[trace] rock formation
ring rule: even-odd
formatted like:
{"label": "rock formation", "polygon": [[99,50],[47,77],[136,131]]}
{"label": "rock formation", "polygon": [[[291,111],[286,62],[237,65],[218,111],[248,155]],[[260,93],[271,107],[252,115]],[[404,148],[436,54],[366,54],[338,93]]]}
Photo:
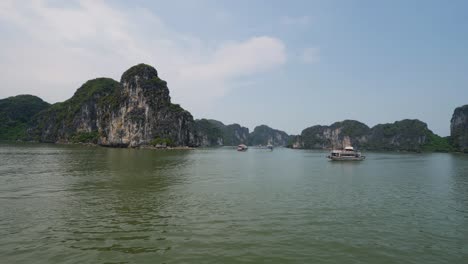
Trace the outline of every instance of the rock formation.
{"label": "rock formation", "polygon": [[197,135],[199,140],[200,146],[206,147],[213,146],[224,146],[224,130],[225,124],[215,120],[201,119],[196,121],[196,127]]}
{"label": "rock formation", "polygon": [[249,129],[236,124],[225,125],[221,122],[216,120],[208,119],[201,119],[196,121],[196,125],[197,137],[199,140],[201,146],[233,146],[241,144],[248,144]]}
{"label": "rock formation", "polygon": [[366,125],[360,122],[352,120],[347,120],[335,123],[330,126],[314,126],[303,130],[300,136],[296,136],[290,146],[293,148],[318,149],[343,148],[346,146],[353,146],[360,149],[377,150],[412,151],[451,151],[451,147],[447,140],[436,135],[432,131],[428,129],[427,124],[418,120],[412,120],[406,119],[389,124],[380,124],[370,128]]}
{"label": "rock formation", "polygon": [[17,95],[19,96],[10,97],[0,100],[0,140],[22,140],[27,138],[27,133],[26,135],[27,128],[33,116],[50,106],[49,104],[38,97],[30,95]]}
{"label": "rock formation", "polygon": [[207,119],[194,120],[190,113],[171,101],[167,84],[164,80],[160,79],[156,70],[149,65],[139,64],[127,70],[122,76],[120,82],[107,78],[99,78],[87,81],[66,101],[50,105],[39,98],[31,95],[21,95],[0,100],[0,140],[34,140],[42,142],[81,143],[93,143],[105,146],[118,147],[133,147],[158,144],[178,146],[231,146],[240,144],[288,146],[292,148],[319,149],[342,148],[349,145],[362,149],[375,150],[410,151],[459,151],[468,152],[468,105],[455,109],[451,122],[451,138],[442,138],[433,133],[423,121],[406,119],[389,124],[380,124],[371,128],[360,122],[352,120],[346,120],[327,126],[316,125],[303,130],[301,135],[291,136],[282,131],[271,128],[265,125],[258,126],[249,135],[249,129],[238,124],[226,125],[219,121]]}
{"label": "rock formation", "polygon": [[271,128],[265,125],[261,125],[254,128],[253,132],[250,133],[249,138],[249,145],[266,145],[270,144],[274,146],[286,146],[289,142],[290,136],[286,132]]}
{"label": "rock formation", "polygon": [[450,128],[451,134],[451,140],[456,150],[464,152],[468,152],[468,104],[460,107],[456,108],[451,119],[451,124]]}
{"label": "rock formation", "polygon": [[122,75],[120,83],[108,78],[100,78],[88,81],[76,91],[73,97],[62,103],[55,104],[38,115],[34,121],[33,127],[29,130],[31,137],[43,142],[81,142],[86,141],[108,146],[134,147],[149,144],[154,140],[161,139],[174,145],[181,146],[192,146],[197,145],[194,123],[192,115],[176,104],[171,103],[167,83],[159,78],[156,70],[149,65],[139,64],[129,69]]}
{"label": "rock formation", "polygon": [[292,143],[298,148],[315,149],[336,148],[342,148],[348,145],[352,145],[358,147],[363,143],[367,141],[366,135],[369,133],[369,127],[366,125],[357,121],[351,120],[345,120],[345,121],[333,123],[331,126],[325,126],[317,125],[304,129],[299,137],[297,137],[297,141]]}

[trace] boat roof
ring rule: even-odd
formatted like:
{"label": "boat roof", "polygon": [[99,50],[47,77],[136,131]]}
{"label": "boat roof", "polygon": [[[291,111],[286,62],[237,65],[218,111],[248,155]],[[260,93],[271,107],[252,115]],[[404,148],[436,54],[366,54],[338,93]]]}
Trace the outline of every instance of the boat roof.
{"label": "boat roof", "polygon": [[355,149],[351,146],[347,146],[346,148],[345,146],[345,150],[351,150],[351,151]]}

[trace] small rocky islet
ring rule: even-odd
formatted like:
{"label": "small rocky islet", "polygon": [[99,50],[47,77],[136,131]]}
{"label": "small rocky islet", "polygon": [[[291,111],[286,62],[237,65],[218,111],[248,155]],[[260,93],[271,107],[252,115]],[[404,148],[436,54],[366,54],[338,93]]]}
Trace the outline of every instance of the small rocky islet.
{"label": "small rocky islet", "polygon": [[456,108],[451,119],[451,136],[441,137],[433,133],[423,121],[407,119],[388,124],[379,124],[371,128],[365,124],[354,120],[345,120],[328,126],[316,125],[304,129],[300,135],[289,135],[283,131],[271,128],[265,125],[258,126],[250,133],[248,128],[235,124],[226,125],[220,121],[209,119],[194,119],[190,112],[171,102],[167,82],[159,78],[158,72],[151,66],[140,63],[124,72],[119,82],[109,78],[98,78],[85,82],[70,99],[60,103],[50,104],[33,95],[19,95],[0,100],[0,140],[19,140],[55,143],[88,143],[112,147],[149,147],[153,146],[194,147],[229,146],[241,144],[286,146],[301,149],[326,149],[351,145],[361,149],[372,150],[407,151],[435,151],[446,152],[455,151],[468,152],[468,105]]}

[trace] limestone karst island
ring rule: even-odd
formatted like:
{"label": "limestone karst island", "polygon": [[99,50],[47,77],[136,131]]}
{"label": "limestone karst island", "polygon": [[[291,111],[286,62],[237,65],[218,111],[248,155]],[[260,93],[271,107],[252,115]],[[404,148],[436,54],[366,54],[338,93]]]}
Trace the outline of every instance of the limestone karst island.
{"label": "limestone karst island", "polygon": [[0,0],[0,264],[105,264],[310,264],[468,264],[468,1],[279,0],[195,0],[173,1],[151,0]]}
{"label": "limestone karst island", "polygon": [[457,151],[468,152],[468,105],[456,108],[451,119],[450,137],[441,137],[433,133],[423,121],[412,119],[406,119],[386,124],[379,124],[370,128],[366,124],[353,120],[346,120],[334,123],[328,126],[314,125],[304,129],[300,135],[289,135],[285,132],[262,125],[257,126],[251,133],[248,128],[235,124],[226,125],[219,121],[207,119],[194,119],[190,112],[179,105],[171,102],[167,82],[160,78],[156,69],[150,65],[140,64],[130,68],[123,73],[119,82],[109,78],[97,78],[85,82],[70,99],[52,105],[33,95],[20,95],[0,100],[0,139],[54,143],[88,143],[112,147],[141,147],[161,145],[169,147],[193,147],[232,146],[240,144],[285,146],[296,149],[328,149],[336,147],[354,146],[364,150],[384,151],[409,151],[418,152],[425,151],[448,152]]}

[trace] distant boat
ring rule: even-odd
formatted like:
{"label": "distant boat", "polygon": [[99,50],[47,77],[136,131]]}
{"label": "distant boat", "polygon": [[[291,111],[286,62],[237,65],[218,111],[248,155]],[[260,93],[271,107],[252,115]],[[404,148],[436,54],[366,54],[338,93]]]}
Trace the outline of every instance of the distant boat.
{"label": "distant boat", "polygon": [[349,146],[344,148],[344,150],[332,150],[328,158],[333,161],[361,161],[365,159],[365,155],[364,157],[359,151],[355,151],[353,147]]}
{"label": "distant boat", "polygon": [[244,144],[240,144],[239,146],[238,144],[237,151],[247,151],[248,147]]}
{"label": "distant boat", "polygon": [[268,144],[267,147],[268,149],[273,150],[273,148],[274,148],[272,144]]}

